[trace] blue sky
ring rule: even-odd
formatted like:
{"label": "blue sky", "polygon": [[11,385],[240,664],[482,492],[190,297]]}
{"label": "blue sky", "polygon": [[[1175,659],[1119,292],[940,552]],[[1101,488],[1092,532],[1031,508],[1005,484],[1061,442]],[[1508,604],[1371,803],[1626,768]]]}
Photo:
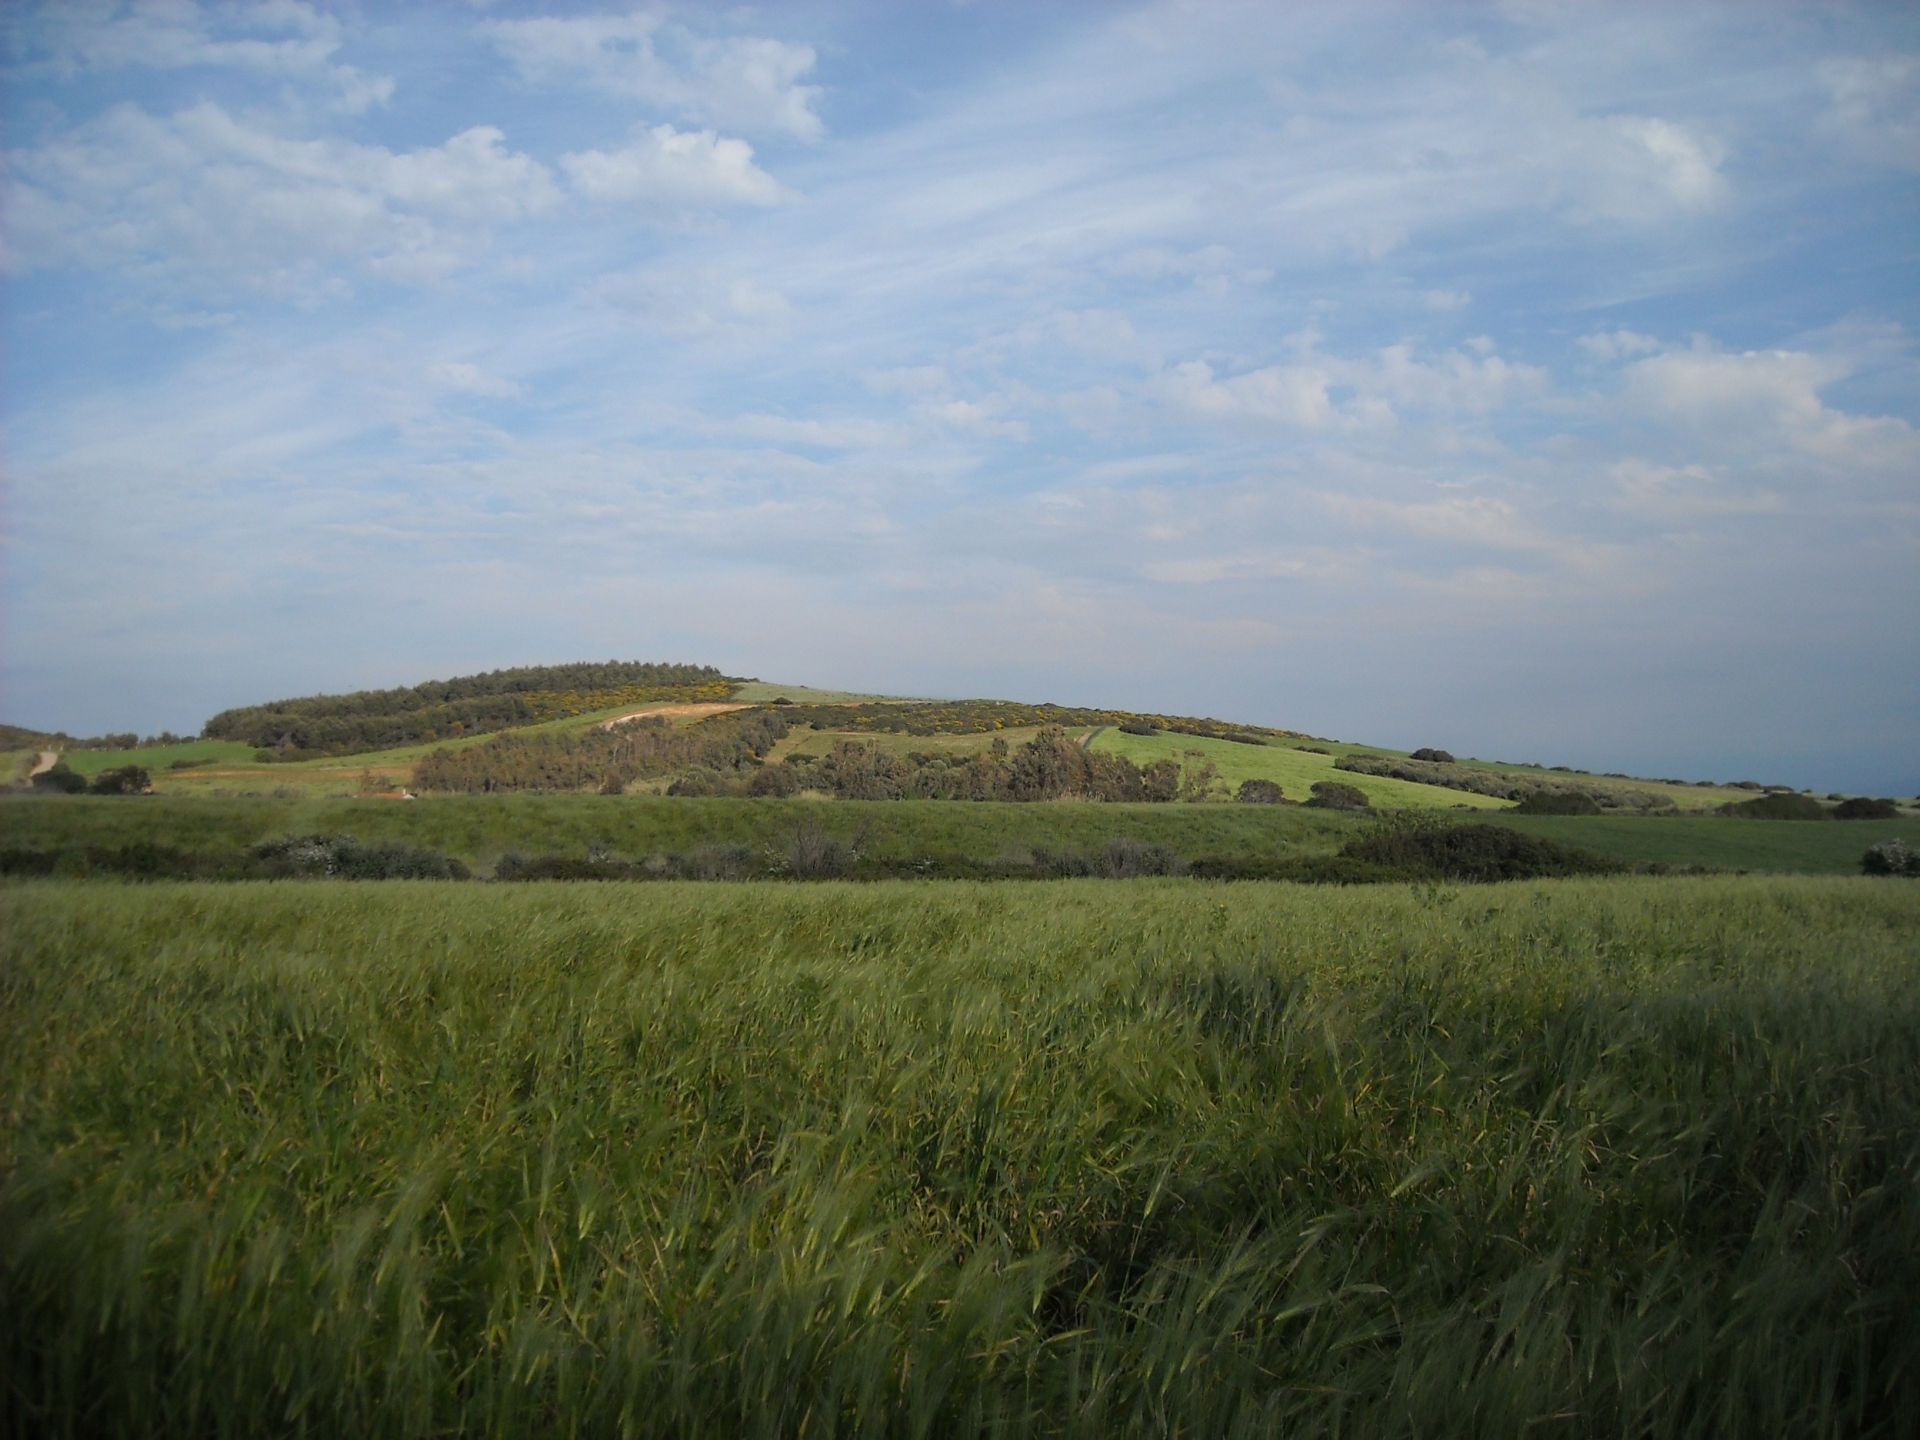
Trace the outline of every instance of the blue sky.
{"label": "blue sky", "polygon": [[1609,768],[1898,792],[1920,791],[1920,294],[1920,13],[1908,5],[799,3],[753,7],[63,3],[4,10],[4,431],[4,719],[48,728],[187,730],[224,705],[518,664],[600,657],[693,659],[768,678],[919,694],[984,694],[1208,713],[1356,739]]}

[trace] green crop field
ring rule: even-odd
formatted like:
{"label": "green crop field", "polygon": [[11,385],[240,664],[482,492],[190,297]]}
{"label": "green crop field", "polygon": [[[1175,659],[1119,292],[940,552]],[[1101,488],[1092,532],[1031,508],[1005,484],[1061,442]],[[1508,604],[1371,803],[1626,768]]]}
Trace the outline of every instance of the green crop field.
{"label": "green crop field", "polygon": [[1911,1435],[1920,1421],[1920,887],[1894,880],[1633,879],[1467,888],[1123,883],[480,887],[438,884],[0,885],[0,1292],[6,1433],[45,1435],[823,1434]]}
{"label": "green crop field", "polygon": [[1351,785],[1365,793],[1374,805],[1385,807],[1415,806],[1482,809],[1506,808],[1509,802],[1491,797],[1395,779],[1336,770],[1333,763],[1337,756],[1303,752],[1284,740],[1258,746],[1165,732],[1148,736],[1128,734],[1116,728],[1102,728],[1093,736],[1092,748],[1117,753],[1142,766],[1167,757],[1185,762],[1191,752],[1216,765],[1221,779],[1231,790],[1247,779],[1269,779],[1279,784],[1288,799],[1306,801],[1315,782],[1329,780]]}
{"label": "green crop field", "polygon": [[1184,857],[1266,858],[1333,851],[1364,822],[1346,814],[1283,806],[915,801],[744,800],[646,796],[512,795],[508,796],[437,796],[418,799],[104,797],[0,798],[0,848],[57,850],[158,843],[189,851],[234,855],[261,841],[308,833],[349,833],[364,841],[395,841],[424,846],[485,868],[507,850],[580,854],[592,846],[632,858],[707,845],[780,846],[798,825],[816,826],[882,859],[960,856],[982,861],[1039,847],[1085,850],[1120,836],[1168,847]]}
{"label": "green crop field", "polygon": [[1599,816],[1565,817],[1524,816],[1508,813],[1485,817],[1488,821],[1564,843],[1635,861],[1728,869],[1809,874],[1859,874],[1864,851],[1881,840],[1900,839],[1910,848],[1920,851],[1920,819],[1906,816],[1890,821],[1777,821],[1687,816]]}
{"label": "green crop field", "polygon": [[62,752],[62,758],[73,772],[90,778],[108,769],[134,765],[147,769],[158,783],[173,777],[167,768],[176,760],[191,760],[205,763],[210,769],[253,764],[254,748],[237,742],[217,740],[195,740],[173,745],[154,745],[122,750],[75,749]]}

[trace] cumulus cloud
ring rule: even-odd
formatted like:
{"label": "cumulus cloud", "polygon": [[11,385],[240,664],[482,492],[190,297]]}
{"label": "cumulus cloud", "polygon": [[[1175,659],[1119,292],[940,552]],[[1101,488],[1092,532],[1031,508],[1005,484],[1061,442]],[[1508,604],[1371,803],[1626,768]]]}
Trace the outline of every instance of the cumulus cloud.
{"label": "cumulus cloud", "polygon": [[562,155],[560,165],[574,189],[589,199],[606,203],[651,206],[675,212],[739,205],[767,206],[791,200],[794,195],[753,162],[753,150],[745,141],[717,136],[713,131],[681,132],[666,124],[639,130],[626,146],[613,150],[589,150]]}
{"label": "cumulus cloud", "polygon": [[1195,417],[1205,419],[1253,419],[1305,429],[1323,429],[1333,424],[1338,415],[1329,394],[1330,377],[1324,369],[1310,365],[1273,365],[1218,378],[1209,362],[1195,360],[1175,364],[1151,383],[1150,388],[1164,403]]}
{"label": "cumulus cloud", "polygon": [[432,279],[468,263],[485,226],[525,219],[549,209],[559,193],[544,165],[507,147],[498,129],[477,126],[433,147],[401,152],[339,139],[292,140],[236,118],[218,105],[205,102],[165,117],[125,104],[32,149],[12,152],[7,197],[9,263],[16,269],[61,265],[155,269],[198,284],[292,294],[314,293],[334,282],[328,266],[342,261],[394,279]]}
{"label": "cumulus cloud", "polygon": [[817,58],[811,46],[752,36],[705,37],[658,14],[638,10],[630,13],[491,21],[482,27],[495,46],[529,81],[556,85],[585,83],[610,94],[631,98],[692,121],[762,134],[775,133],[811,142],[825,132],[816,108],[820,87],[800,83],[813,69]]}

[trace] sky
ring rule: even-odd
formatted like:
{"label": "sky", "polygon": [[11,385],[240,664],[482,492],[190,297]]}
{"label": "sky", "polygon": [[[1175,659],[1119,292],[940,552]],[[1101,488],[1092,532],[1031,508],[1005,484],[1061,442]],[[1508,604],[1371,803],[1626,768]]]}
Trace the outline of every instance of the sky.
{"label": "sky", "polygon": [[1061,4],[864,0],[755,6],[60,2],[0,7],[0,719],[41,728],[190,732],[227,705],[578,658],[688,660],[787,683],[1209,714],[1334,737],[1602,769],[1914,795],[1920,782],[1920,10],[1906,3]]}

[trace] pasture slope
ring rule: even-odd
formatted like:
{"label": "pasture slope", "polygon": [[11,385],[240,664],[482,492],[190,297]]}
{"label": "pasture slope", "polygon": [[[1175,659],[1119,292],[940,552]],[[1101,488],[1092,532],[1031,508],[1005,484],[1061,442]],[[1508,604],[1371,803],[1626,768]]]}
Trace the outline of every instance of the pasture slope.
{"label": "pasture slope", "polygon": [[1172,882],[837,886],[23,885],[0,886],[0,967],[10,1042],[0,1050],[1,1428],[14,1435],[827,1435],[1906,1436],[1920,1431],[1920,955],[1920,885],[1856,880],[1630,879],[1481,888],[1217,886]]}

